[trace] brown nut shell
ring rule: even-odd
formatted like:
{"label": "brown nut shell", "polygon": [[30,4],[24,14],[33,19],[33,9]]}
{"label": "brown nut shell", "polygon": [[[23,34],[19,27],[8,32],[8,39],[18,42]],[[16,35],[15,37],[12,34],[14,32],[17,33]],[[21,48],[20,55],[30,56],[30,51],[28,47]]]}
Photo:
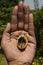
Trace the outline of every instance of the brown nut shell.
{"label": "brown nut shell", "polygon": [[21,50],[25,49],[27,47],[28,41],[26,36],[24,35],[20,35],[18,38],[18,40],[17,47]]}

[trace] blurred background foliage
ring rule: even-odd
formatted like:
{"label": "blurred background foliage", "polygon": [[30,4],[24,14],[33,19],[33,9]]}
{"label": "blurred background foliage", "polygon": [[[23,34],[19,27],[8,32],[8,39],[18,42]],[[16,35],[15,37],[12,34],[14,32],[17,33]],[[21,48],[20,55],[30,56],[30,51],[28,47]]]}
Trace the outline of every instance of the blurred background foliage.
{"label": "blurred background foliage", "polygon": [[[37,46],[36,57],[40,57],[39,56],[43,57],[43,7],[40,9],[30,11],[33,13],[34,17],[34,19],[35,31],[37,43]],[[10,22],[11,18],[11,14],[13,9],[13,5],[14,6],[18,4],[18,0],[0,0],[0,43],[1,41],[2,34],[5,28],[7,23]],[[23,0],[23,1],[24,1],[25,0]]]}
{"label": "blurred background foliage", "polygon": [[32,12],[34,16],[34,21],[35,31],[37,44],[37,51],[36,55],[39,56],[43,56],[43,6],[42,8],[35,11],[32,11]]}

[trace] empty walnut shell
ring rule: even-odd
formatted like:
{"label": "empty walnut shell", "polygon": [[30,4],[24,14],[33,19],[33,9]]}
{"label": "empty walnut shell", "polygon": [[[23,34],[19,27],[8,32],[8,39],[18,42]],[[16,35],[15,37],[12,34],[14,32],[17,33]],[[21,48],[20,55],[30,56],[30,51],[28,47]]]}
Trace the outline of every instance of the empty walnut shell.
{"label": "empty walnut shell", "polygon": [[24,36],[26,35],[21,35],[18,37],[18,41],[17,46],[20,50],[24,50],[27,46],[28,42],[27,37]]}

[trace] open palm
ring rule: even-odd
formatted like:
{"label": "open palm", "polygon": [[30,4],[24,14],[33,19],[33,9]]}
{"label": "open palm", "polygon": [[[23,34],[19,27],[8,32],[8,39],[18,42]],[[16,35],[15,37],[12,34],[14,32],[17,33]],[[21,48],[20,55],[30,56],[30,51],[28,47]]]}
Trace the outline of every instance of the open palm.
{"label": "open palm", "polygon": [[[2,41],[1,45],[3,49],[5,54],[8,61],[11,62],[14,61],[14,64],[17,63],[17,65],[19,64],[19,61],[20,63],[32,63],[35,54],[35,50],[36,50],[36,40],[35,40],[35,34],[34,33],[33,15],[30,13],[30,11],[29,11],[29,7],[26,5],[23,4],[22,2],[19,2],[18,6],[15,6],[12,15],[11,23],[9,23],[7,24],[6,28],[3,34]],[[24,35],[27,39],[28,40],[28,44],[26,48],[24,51],[21,51],[17,47],[18,38],[20,35]],[[18,63],[17,63],[18,62]],[[13,64],[12,64],[13,65]]]}

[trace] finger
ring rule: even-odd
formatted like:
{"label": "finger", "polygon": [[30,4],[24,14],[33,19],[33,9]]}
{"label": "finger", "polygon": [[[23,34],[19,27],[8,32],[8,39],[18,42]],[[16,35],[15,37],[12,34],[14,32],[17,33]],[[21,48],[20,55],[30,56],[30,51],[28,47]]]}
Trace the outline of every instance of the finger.
{"label": "finger", "polygon": [[11,23],[11,27],[12,25],[11,30],[13,31],[17,30],[17,18],[18,10],[18,6],[15,6],[13,12]]}
{"label": "finger", "polygon": [[18,8],[19,12],[23,12],[23,2],[21,0],[18,4]]}
{"label": "finger", "polygon": [[24,25],[23,21],[21,22],[19,22],[18,25],[18,30],[23,30],[24,29]]}
{"label": "finger", "polygon": [[28,31],[31,36],[32,36],[36,35],[34,33],[34,20],[33,22],[34,18],[33,20],[33,14],[29,14],[29,30]]}
{"label": "finger", "polygon": [[18,22],[22,22],[24,20],[24,16],[23,12],[18,12]]}
{"label": "finger", "polygon": [[24,28],[27,32],[28,31],[28,27],[29,21],[29,6],[25,5],[24,6],[24,10],[25,14],[24,19],[24,24],[25,22]]}
{"label": "finger", "polygon": [[10,40],[10,37],[11,25],[12,24],[8,23],[3,33],[3,38],[2,39],[3,41],[2,42],[5,40]]}
{"label": "finger", "polygon": [[1,44],[2,49],[5,51],[6,46],[5,48],[6,45],[6,40],[7,42],[7,44],[10,40],[10,33],[9,33],[11,29],[11,25],[12,24],[8,23],[3,33]]}
{"label": "finger", "polygon": [[18,11],[18,6],[15,6],[13,10],[12,15],[17,15]]}
{"label": "finger", "polygon": [[24,12],[25,14],[29,14],[30,13],[30,9],[28,5],[24,5]]}
{"label": "finger", "polygon": [[4,33],[9,33],[11,29],[11,25],[12,24],[8,23],[5,29]]}
{"label": "finger", "polygon": [[24,14],[23,13],[23,2],[21,0],[18,4],[18,20],[19,22],[23,21]]}
{"label": "finger", "polygon": [[28,31],[28,26],[29,28],[28,24],[29,26],[29,18],[28,13],[26,16],[25,14],[24,24],[25,22],[24,26],[24,30],[27,31]]}
{"label": "finger", "polygon": [[11,31],[13,31],[17,30],[17,16],[12,16],[11,25]]}
{"label": "finger", "polygon": [[15,6],[13,11],[11,23],[17,23],[17,18],[18,10],[18,6]]}
{"label": "finger", "polygon": [[24,30],[28,32],[28,24],[25,24],[24,26]]}
{"label": "finger", "polygon": [[18,29],[21,29],[19,30],[23,29],[24,25],[23,18],[24,20],[23,8],[23,2],[21,0],[18,4]]}

